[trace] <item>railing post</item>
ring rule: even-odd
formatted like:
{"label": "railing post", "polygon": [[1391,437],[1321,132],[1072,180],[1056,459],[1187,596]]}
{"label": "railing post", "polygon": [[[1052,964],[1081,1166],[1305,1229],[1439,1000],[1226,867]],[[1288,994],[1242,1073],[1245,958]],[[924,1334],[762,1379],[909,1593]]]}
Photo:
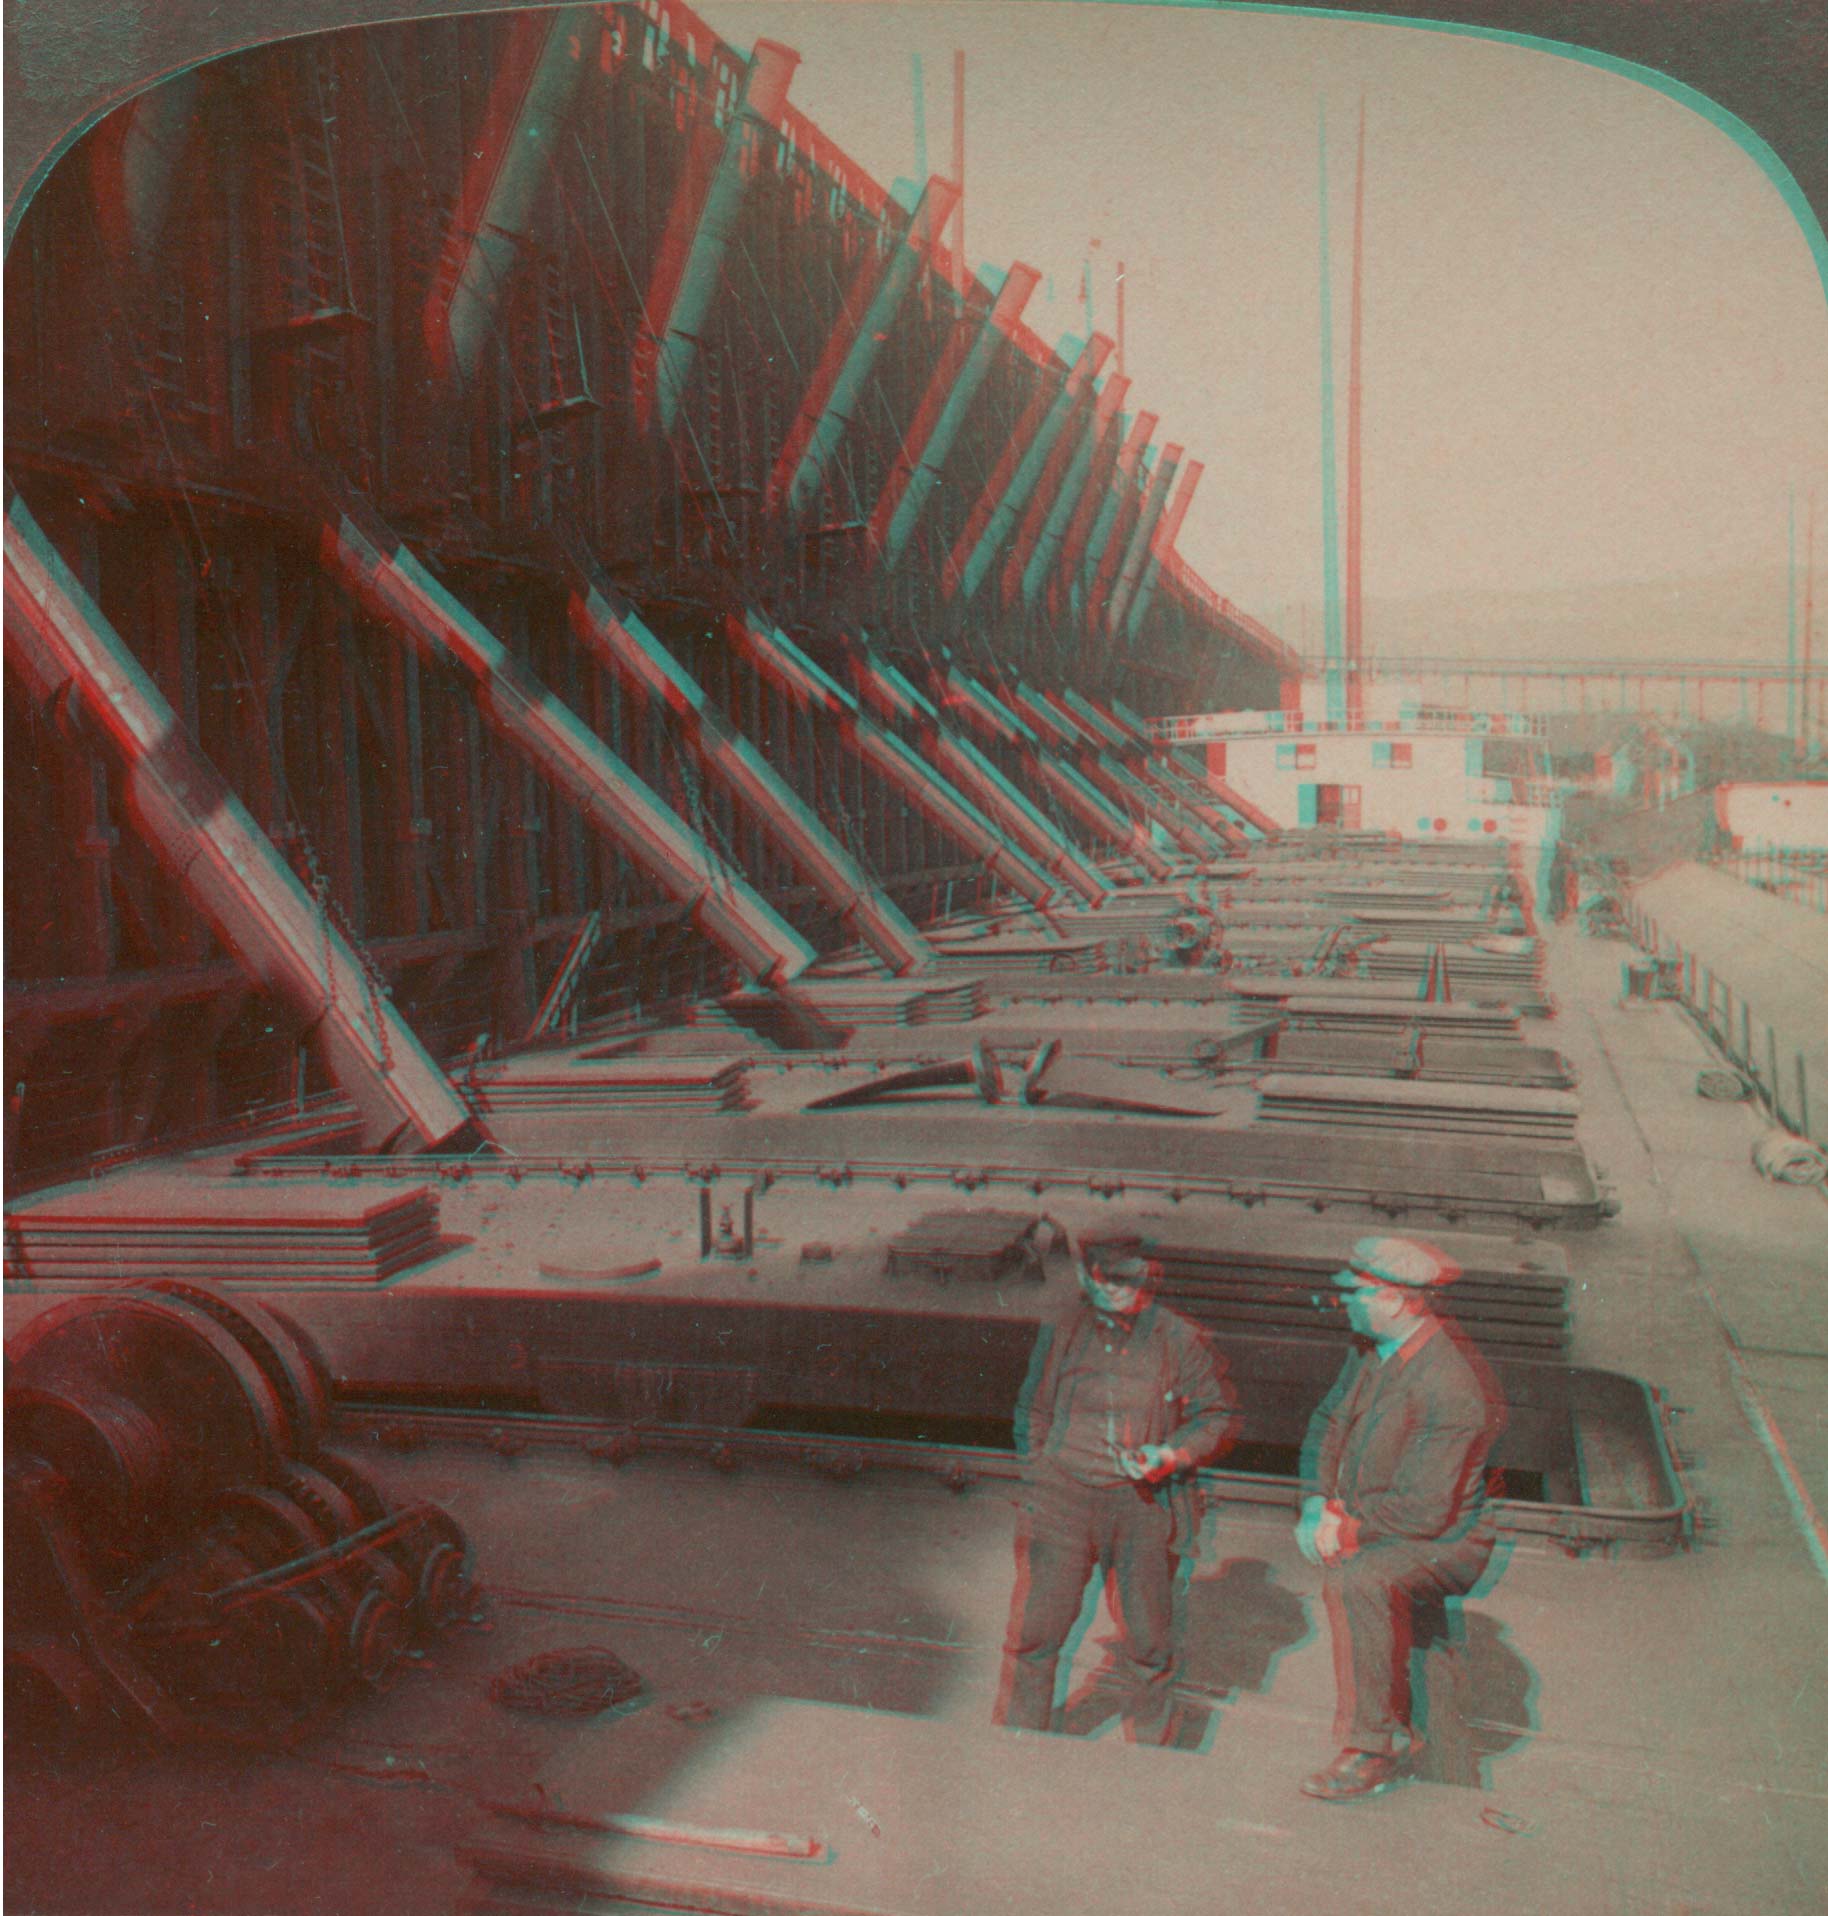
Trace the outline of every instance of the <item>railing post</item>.
{"label": "railing post", "polygon": [[1798,1134],[1807,1138],[1811,1136],[1806,1065],[1804,1055],[1799,1051],[1795,1055],[1798,1102]]}
{"label": "railing post", "polygon": [[1777,1045],[1773,1026],[1767,1021],[1766,1031],[1767,1039],[1766,1053],[1770,1082],[1770,1099],[1772,1116],[1779,1125],[1783,1125],[1784,1119],[1781,1103]]}

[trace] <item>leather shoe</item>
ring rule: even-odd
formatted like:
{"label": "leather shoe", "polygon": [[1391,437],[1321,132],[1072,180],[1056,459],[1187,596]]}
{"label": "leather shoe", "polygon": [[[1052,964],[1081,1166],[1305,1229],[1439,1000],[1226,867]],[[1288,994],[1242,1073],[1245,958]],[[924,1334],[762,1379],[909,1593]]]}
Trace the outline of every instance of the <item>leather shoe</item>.
{"label": "leather shoe", "polygon": [[1349,1749],[1341,1751],[1326,1768],[1304,1779],[1300,1787],[1305,1794],[1324,1801],[1345,1801],[1373,1795],[1385,1789],[1398,1773],[1399,1766],[1394,1756]]}

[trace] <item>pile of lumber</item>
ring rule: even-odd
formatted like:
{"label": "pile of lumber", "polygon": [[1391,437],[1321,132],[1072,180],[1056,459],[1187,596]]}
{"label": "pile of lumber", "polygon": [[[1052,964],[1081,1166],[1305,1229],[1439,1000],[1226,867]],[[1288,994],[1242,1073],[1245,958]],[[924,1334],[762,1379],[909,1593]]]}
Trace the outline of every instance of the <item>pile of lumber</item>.
{"label": "pile of lumber", "polygon": [[1459,1137],[1498,1136],[1539,1139],[1557,1143],[1572,1141],[1580,1106],[1578,1098],[1568,1091],[1535,1087],[1305,1073],[1272,1072],[1259,1080],[1259,1117],[1262,1122],[1449,1133]]}
{"label": "pile of lumber", "polygon": [[430,1188],[379,1191],[369,1185],[341,1187],[136,1174],[86,1189],[53,1192],[9,1206],[6,1228],[6,1275],[42,1281],[186,1277],[226,1283],[377,1283],[441,1251],[436,1193]]}
{"label": "pile of lumber", "polygon": [[740,1060],[634,1056],[614,1059],[555,1063],[532,1058],[478,1071],[467,1085],[480,1112],[488,1116],[530,1113],[576,1115],[648,1110],[718,1112],[745,1108],[746,1071]]}

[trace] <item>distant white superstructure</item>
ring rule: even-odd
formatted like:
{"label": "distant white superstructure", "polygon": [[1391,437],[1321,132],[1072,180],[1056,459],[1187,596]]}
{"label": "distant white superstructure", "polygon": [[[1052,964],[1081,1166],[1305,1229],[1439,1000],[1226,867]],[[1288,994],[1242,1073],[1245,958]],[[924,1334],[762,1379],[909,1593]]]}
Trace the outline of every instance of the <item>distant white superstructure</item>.
{"label": "distant white superstructure", "polygon": [[1363,723],[1353,727],[1313,716],[1303,709],[1175,716],[1154,721],[1155,735],[1166,744],[1199,750],[1206,779],[1221,797],[1235,793],[1284,828],[1327,826],[1414,838],[1506,839],[1530,848],[1542,842],[1554,813],[1555,788],[1549,776],[1543,719],[1525,714],[1473,713],[1425,703],[1400,685],[1376,684],[1368,689]]}
{"label": "distant white superstructure", "polygon": [[1721,831],[1731,838],[1735,850],[1828,850],[1828,783],[1795,781],[1780,783],[1733,782],[1720,785],[1716,792],[1716,815]]}

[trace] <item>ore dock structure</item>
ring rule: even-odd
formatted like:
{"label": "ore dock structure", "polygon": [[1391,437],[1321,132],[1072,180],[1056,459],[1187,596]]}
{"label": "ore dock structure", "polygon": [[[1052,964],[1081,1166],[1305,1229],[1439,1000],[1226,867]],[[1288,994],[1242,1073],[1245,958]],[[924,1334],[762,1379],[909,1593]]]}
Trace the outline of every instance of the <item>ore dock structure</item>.
{"label": "ore dock structure", "polygon": [[[7,1899],[20,1913],[341,1916],[689,1911],[715,1916],[1054,1916],[1073,1911],[1807,1911],[1828,1885],[1828,1509],[1827,907],[1823,670],[1366,660],[1353,608],[1318,671],[1197,574],[1175,543],[1203,469],[1098,331],[1049,343],[1025,320],[1037,270],[965,264],[955,177],[879,185],[795,105],[790,47],[732,48],[676,0],[466,15],[279,40],[178,72],[92,120],[15,210],[7,298]],[[1185,1591],[1175,1748],[1120,1738],[1105,1612],[1088,1612],[1059,1737],[992,1723],[1014,1564],[1014,1411],[1038,1331],[1069,1299],[1035,1254],[1038,1219],[1136,1230],[1223,1358],[1240,1406]],[[1296,1789],[1332,1745],[1333,1674],[1314,1573],[1293,1547],[1304,1432],[1348,1345],[1328,1278],[1370,1230],[1427,1236],[1464,1268],[1447,1306],[1501,1382],[1509,1419],[1491,1463],[1502,1549],[1439,1670],[1439,1762],[1375,1803],[1335,1808]]]}

